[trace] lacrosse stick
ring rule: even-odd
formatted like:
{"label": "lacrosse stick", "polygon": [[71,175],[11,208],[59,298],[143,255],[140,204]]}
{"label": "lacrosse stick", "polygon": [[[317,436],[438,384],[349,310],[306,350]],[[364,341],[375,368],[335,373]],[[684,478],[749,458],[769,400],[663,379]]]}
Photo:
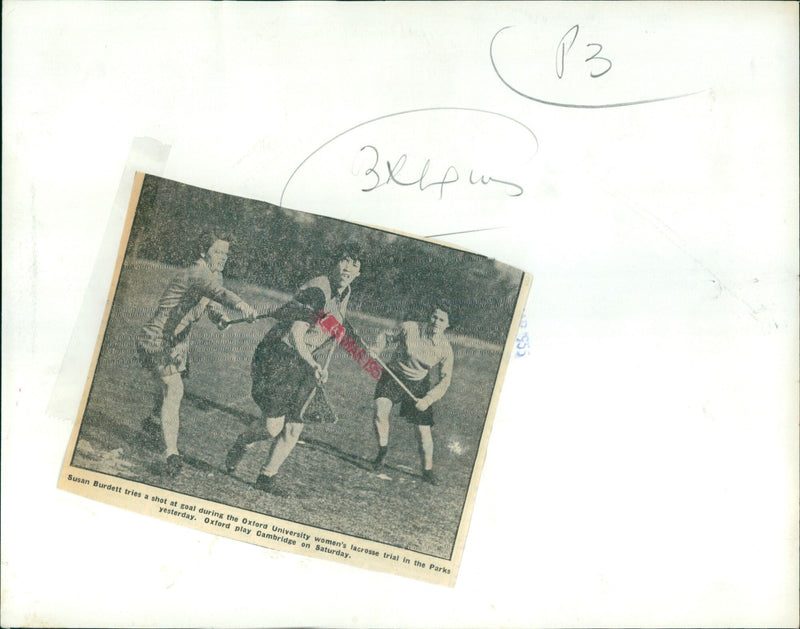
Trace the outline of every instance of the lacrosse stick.
{"label": "lacrosse stick", "polygon": [[[267,312],[259,314],[253,319],[245,317],[227,321],[221,328],[223,330],[232,324],[249,323],[260,319],[273,317],[283,308],[292,302],[286,302],[288,303],[281,304],[270,309]],[[309,312],[312,310],[309,306],[301,304],[302,305],[297,306],[305,312]]]}
{"label": "lacrosse stick", "polygon": [[[309,406],[317,393],[318,389],[322,390],[322,385],[318,383],[314,387],[303,405],[299,414],[299,418],[302,420]],[[331,342],[331,348],[325,360],[323,368],[327,372],[336,344]],[[326,400],[325,404],[329,409],[335,420],[336,417]]]}
{"label": "lacrosse stick", "polygon": [[[370,354],[375,361],[391,376],[407,395],[408,395],[413,399],[415,403],[420,401],[420,398],[416,397],[399,378],[384,362],[379,356]],[[361,345],[366,348],[369,347],[351,325],[352,334]]]}
{"label": "lacrosse stick", "polygon": [[254,319],[248,318],[242,318],[231,320],[226,321],[221,329],[225,329],[230,325],[248,322],[248,323],[257,320],[270,317],[274,314],[275,310],[266,313],[258,314]]}

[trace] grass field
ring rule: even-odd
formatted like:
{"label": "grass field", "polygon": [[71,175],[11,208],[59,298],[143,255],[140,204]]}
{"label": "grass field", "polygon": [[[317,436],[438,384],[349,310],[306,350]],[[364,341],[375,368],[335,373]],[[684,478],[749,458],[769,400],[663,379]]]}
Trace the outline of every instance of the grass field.
{"label": "grass field", "polygon": [[[500,359],[497,349],[454,342],[455,365],[452,386],[436,407],[434,466],[441,482],[436,487],[423,482],[415,428],[393,412],[387,468],[381,476],[368,467],[377,450],[372,426],[374,381],[340,349],[334,355],[325,394],[340,419],[336,424],[306,426],[298,445],[279,472],[281,486],[291,491],[289,498],[277,497],[254,489],[252,485],[267,456],[269,441],[252,445],[234,476],[224,471],[225,454],[241,430],[260,413],[250,396],[250,361],[256,345],[273,322],[269,319],[233,326],[221,333],[205,318],[196,324],[190,339],[191,376],[185,380],[185,396],[182,404],[179,446],[186,464],[174,479],[163,474],[163,454],[142,440],[141,423],[152,407],[157,386],[149,373],[139,366],[133,341],[140,326],[149,319],[160,296],[176,269],[138,261],[123,268],[72,463],[80,467],[287,520],[376,541],[438,557],[450,558]],[[229,285],[261,312],[277,303],[273,293],[251,285]],[[351,312],[353,322],[368,341],[374,337],[375,327]]]}

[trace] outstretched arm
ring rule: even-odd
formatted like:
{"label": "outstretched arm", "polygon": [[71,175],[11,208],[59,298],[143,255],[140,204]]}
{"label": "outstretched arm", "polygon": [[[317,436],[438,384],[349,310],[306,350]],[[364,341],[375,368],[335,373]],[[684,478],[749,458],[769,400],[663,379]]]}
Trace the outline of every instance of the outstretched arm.
{"label": "outstretched arm", "polygon": [[[244,317],[254,320],[257,315],[256,311],[243,299],[235,293],[227,289],[222,285],[221,276],[206,269],[202,269],[198,273],[195,269],[195,280],[203,296],[208,298],[219,307],[219,304],[223,304],[228,307],[239,310]],[[218,318],[216,314],[209,314],[209,317],[220,327],[220,322],[224,316],[220,309]]]}

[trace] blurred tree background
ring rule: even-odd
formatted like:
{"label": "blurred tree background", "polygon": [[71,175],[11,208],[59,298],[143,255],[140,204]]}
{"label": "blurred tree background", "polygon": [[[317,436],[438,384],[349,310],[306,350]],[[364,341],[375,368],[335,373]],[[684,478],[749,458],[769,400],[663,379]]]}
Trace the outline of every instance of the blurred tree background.
{"label": "blurred tree background", "polygon": [[451,331],[496,343],[504,343],[521,279],[521,272],[486,257],[311,214],[283,209],[271,204],[223,194],[148,175],[144,181],[126,252],[130,256],[186,267],[200,256],[195,240],[204,228],[215,228],[229,233],[233,236],[225,276],[290,293],[310,277],[328,272],[332,267],[336,250],[347,241],[360,241],[364,251],[361,275],[355,282],[351,308],[367,314],[401,320],[421,318],[433,302],[446,301],[450,309]]}

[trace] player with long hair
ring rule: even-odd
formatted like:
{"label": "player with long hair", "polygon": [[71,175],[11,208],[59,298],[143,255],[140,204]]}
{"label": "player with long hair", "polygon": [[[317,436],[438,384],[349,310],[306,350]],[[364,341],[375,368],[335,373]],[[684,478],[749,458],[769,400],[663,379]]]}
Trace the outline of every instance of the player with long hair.
{"label": "player with long hair", "polygon": [[182,459],[177,446],[180,421],[180,406],[184,391],[183,378],[187,372],[189,355],[188,340],[193,324],[205,314],[221,329],[225,329],[227,321],[222,305],[239,310],[247,319],[255,320],[256,311],[238,295],[223,287],[222,273],[228,258],[230,237],[226,234],[212,230],[205,230],[199,236],[196,249],[199,256],[192,266],[178,273],[169,284],[160,299],[154,316],[141,330],[137,339],[137,348],[141,363],[152,373],[160,388],[153,414],[145,419],[142,428],[148,438],[163,443],[166,449],[166,468],[169,475],[176,475],[182,467]]}

